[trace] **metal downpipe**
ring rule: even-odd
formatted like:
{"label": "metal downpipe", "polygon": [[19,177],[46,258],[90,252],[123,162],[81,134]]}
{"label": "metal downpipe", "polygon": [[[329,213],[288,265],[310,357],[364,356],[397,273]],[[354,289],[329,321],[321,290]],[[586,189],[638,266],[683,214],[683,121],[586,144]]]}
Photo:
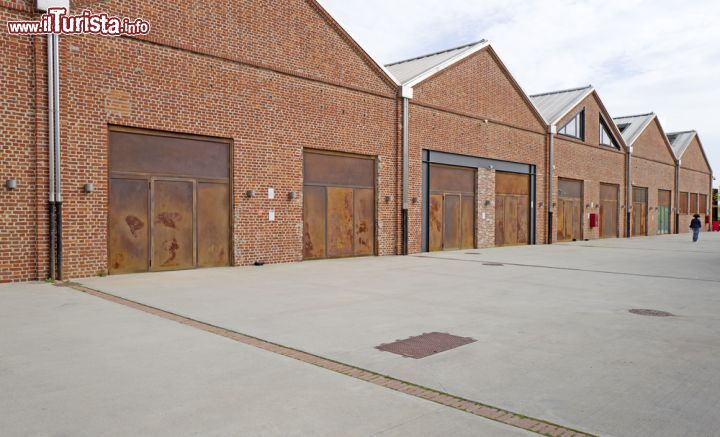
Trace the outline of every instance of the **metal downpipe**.
{"label": "metal downpipe", "polygon": [[409,251],[409,220],[408,216],[409,200],[409,138],[409,99],[403,96],[402,103],[402,211],[401,216],[402,224],[402,255],[408,255]]}
{"label": "metal downpipe", "polygon": [[56,228],[57,236],[57,279],[62,280],[63,276],[62,272],[63,258],[62,219],[62,202],[60,144],[61,133],[60,128],[60,65],[59,42],[59,35],[53,35],[53,47],[54,61],[53,65],[54,73],[54,86],[53,90],[54,98],[54,116],[55,130],[54,145],[55,151],[54,155],[55,163],[55,173],[56,216],[57,224]]}
{"label": "metal downpipe", "polygon": [[555,125],[551,125],[549,131],[549,154],[548,177],[548,227],[547,244],[553,244],[553,235],[554,229],[553,230],[554,204],[554,149]]}
{"label": "metal downpipe", "polygon": [[54,39],[54,35],[48,34],[47,39],[48,108],[48,186],[49,190],[48,209],[48,219],[49,233],[48,237],[49,255],[49,269],[48,274],[50,279],[55,279],[56,254],[55,245],[55,201],[56,197],[55,188],[55,104],[54,96],[55,84],[55,71],[54,66],[55,60],[54,49],[55,51]]}
{"label": "metal downpipe", "polygon": [[632,224],[631,216],[632,212],[632,201],[633,203],[632,194],[632,145],[627,150],[627,166],[626,203],[626,238],[631,238],[632,234],[631,226]]}

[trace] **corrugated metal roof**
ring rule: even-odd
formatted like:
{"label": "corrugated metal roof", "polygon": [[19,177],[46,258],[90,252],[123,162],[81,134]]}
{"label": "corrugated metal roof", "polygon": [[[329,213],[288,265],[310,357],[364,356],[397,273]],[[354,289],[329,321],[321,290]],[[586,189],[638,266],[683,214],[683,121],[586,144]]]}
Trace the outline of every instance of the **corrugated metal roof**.
{"label": "corrugated metal roof", "polygon": [[631,145],[635,142],[640,135],[653,120],[657,116],[653,113],[647,113],[638,115],[619,117],[613,119],[621,132],[626,144]]}
{"label": "corrugated metal roof", "polygon": [[584,87],[550,92],[529,96],[532,102],[541,114],[548,124],[552,124],[556,123],[589,94],[593,91],[592,85]]}
{"label": "corrugated metal roof", "polygon": [[469,51],[480,45],[487,43],[486,39],[476,42],[446,50],[417,57],[389,64],[385,66],[401,84],[407,83],[426,72]]}
{"label": "corrugated metal roof", "polygon": [[696,131],[687,131],[683,132],[678,132],[666,134],[669,140],[674,153],[677,159],[681,159],[682,156],[685,152],[692,141],[696,134]]}

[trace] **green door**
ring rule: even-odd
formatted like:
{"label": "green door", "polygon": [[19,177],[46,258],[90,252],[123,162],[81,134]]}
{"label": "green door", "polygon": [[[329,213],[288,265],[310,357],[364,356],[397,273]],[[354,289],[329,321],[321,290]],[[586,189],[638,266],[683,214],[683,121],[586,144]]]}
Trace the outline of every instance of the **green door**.
{"label": "green door", "polygon": [[664,235],[670,233],[670,206],[671,192],[666,190],[659,190],[658,197],[658,205],[657,209],[658,221],[658,235]]}

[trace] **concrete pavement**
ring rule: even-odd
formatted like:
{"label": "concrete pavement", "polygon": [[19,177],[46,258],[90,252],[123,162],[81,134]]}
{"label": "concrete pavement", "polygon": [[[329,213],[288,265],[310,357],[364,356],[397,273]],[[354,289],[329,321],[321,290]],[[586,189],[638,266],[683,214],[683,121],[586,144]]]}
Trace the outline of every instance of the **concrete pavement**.
{"label": "concrete pavement", "polygon": [[503,436],[526,435],[524,431],[267,352],[69,289],[43,284],[0,285],[0,434],[4,436],[125,436],[129,435],[176,436],[185,435],[318,436],[468,435]]}
{"label": "concrete pavement", "polygon": [[[82,284],[159,308],[478,401],[594,433],[606,435],[712,435],[720,426],[720,361],[716,359],[720,344],[720,234],[704,234],[696,245],[686,235],[467,251],[405,257],[333,260],[284,265],[149,274],[85,279]],[[476,343],[420,360],[412,360],[373,349],[377,345],[435,330],[478,339]],[[632,308],[658,309],[677,315],[669,318],[642,317],[627,312]]]}

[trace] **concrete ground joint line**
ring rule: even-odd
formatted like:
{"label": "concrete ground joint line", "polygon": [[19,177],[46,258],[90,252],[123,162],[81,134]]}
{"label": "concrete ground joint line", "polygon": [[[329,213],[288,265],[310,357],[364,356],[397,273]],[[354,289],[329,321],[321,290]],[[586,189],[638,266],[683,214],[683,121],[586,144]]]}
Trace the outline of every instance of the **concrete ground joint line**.
{"label": "concrete ground joint line", "polygon": [[[531,417],[447,393],[356,366],[344,363],[290,347],[282,345],[175,313],[106,292],[94,289],[75,282],[65,281],[54,285],[60,287],[66,287],[114,303],[190,327],[272,353],[283,356],[336,373],[424,400],[510,426],[543,435],[551,435],[532,430],[541,426],[550,426],[562,432],[562,434],[595,437],[595,435],[580,431],[544,420]],[[463,403],[469,403],[479,408],[472,409],[463,408]],[[483,409],[492,409],[494,413],[483,413]],[[390,386],[388,382],[399,384],[397,388]],[[527,423],[518,423],[516,419],[524,419]],[[371,374],[372,378],[364,377],[364,373]]]}
{"label": "concrete ground joint line", "polygon": [[467,259],[447,257],[438,257],[422,255],[413,255],[414,257],[419,258],[466,262],[479,263],[499,263],[504,265],[520,267],[539,268],[557,270],[575,271],[579,272],[594,273],[651,278],[693,281],[716,283],[720,283],[720,280],[698,278],[682,277],[659,275],[654,275],[634,273],[624,272],[616,272],[567,267],[548,266],[544,265],[515,263],[498,261],[488,261],[473,259]]}

